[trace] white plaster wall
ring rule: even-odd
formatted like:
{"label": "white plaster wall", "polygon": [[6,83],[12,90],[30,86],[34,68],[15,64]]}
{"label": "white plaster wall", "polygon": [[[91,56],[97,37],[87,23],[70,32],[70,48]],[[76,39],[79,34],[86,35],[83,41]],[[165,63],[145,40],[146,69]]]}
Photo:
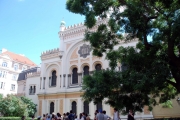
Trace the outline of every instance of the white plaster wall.
{"label": "white plaster wall", "polygon": [[[27,78],[26,83],[25,96],[32,100],[34,103],[38,105],[39,103],[37,94],[39,93],[40,87],[40,77],[38,76],[34,77],[31,77]],[[31,85],[36,85],[36,93],[33,95],[29,95],[29,90]],[[39,106],[37,106],[37,112],[38,110]],[[37,116],[37,113],[36,114]]]}
{"label": "white plaster wall", "polygon": [[18,85],[17,95],[18,94],[25,94],[26,82],[26,80],[20,80],[22,81],[17,81]]}

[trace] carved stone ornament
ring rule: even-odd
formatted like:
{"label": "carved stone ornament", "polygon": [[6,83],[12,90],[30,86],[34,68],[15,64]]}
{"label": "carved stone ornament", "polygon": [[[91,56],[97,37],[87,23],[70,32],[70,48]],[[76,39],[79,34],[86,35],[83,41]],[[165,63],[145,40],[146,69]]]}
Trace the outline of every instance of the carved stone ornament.
{"label": "carved stone ornament", "polygon": [[80,57],[86,58],[89,54],[90,56],[90,52],[91,50],[89,45],[83,44],[83,46],[80,46],[80,50],[79,48],[78,52],[80,55]]}

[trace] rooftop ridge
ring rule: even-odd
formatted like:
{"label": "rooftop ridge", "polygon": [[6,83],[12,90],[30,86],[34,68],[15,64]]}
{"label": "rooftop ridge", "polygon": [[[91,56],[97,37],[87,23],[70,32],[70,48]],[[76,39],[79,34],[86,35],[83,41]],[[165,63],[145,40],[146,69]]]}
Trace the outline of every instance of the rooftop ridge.
{"label": "rooftop ridge", "polygon": [[59,48],[55,48],[53,49],[44,51],[40,54],[42,55],[40,56],[47,55],[59,52]]}
{"label": "rooftop ridge", "polygon": [[38,71],[37,72],[33,72],[27,73],[27,78],[36,76],[40,76],[40,73],[42,72]]}

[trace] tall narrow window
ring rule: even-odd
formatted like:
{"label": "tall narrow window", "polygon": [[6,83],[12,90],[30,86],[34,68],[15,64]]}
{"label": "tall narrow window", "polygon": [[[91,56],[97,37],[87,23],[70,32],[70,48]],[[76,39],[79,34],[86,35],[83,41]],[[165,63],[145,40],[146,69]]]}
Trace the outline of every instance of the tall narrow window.
{"label": "tall narrow window", "polygon": [[33,89],[31,85],[30,88],[30,93],[32,93]]}
{"label": "tall narrow window", "polygon": [[77,113],[76,109],[77,111],[77,104],[74,100],[72,103],[72,109],[73,113],[77,114],[75,113]]}
{"label": "tall narrow window", "polygon": [[4,85],[2,81],[0,84],[0,89],[3,89],[3,85]]}
{"label": "tall narrow window", "polygon": [[36,86],[34,86],[34,91],[32,92],[36,93]]}
{"label": "tall narrow window", "polygon": [[51,86],[56,86],[56,82],[57,76],[56,75],[56,71],[53,71],[52,73],[52,77]]}
{"label": "tall narrow window", "polygon": [[2,75],[1,76],[2,78],[6,78],[7,72],[6,71],[2,71]]}
{"label": "tall narrow window", "polygon": [[2,77],[2,71],[0,71],[0,77]]}
{"label": "tall narrow window", "polygon": [[72,71],[72,84],[74,84],[78,83],[78,79],[77,68],[74,68]]}
{"label": "tall narrow window", "polygon": [[51,115],[54,111],[54,102],[51,102],[50,105],[50,113]]}
{"label": "tall narrow window", "polygon": [[85,66],[83,69],[84,73],[84,75],[89,75],[89,66]]}
{"label": "tall narrow window", "polygon": [[11,91],[15,91],[15,84],[11,84]]}
{"label": "tall narrow window", "polygon": [[18,69],[18,65],[16,63],[14,66],[14,70],[17,71]]}
{"label": "tall narrow window", "polygon": [[85,101],[84,102],[84,112],[88,114],[89,114],[89,102]]}
{"label": "tall narrow window", "polygon": [[95,69],[97,70],[95,71],[100,71],[101,69],[101,64],[96,64]]}

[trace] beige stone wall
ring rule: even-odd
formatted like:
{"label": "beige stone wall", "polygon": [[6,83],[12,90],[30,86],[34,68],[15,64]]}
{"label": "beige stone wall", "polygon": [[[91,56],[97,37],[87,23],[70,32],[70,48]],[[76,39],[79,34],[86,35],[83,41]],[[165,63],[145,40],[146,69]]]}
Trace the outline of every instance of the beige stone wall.
{"label": "beige stone wall", "polygon": [[152,112],[155,119],[156,118],[164,118],[171,117],[175,118],[176,117],[180,117],[180,102],[178,103],[179,102],[175,99],[171,101],[173,102],[173,108],[163,108],[162,105],[159,105],[154,107]]}

